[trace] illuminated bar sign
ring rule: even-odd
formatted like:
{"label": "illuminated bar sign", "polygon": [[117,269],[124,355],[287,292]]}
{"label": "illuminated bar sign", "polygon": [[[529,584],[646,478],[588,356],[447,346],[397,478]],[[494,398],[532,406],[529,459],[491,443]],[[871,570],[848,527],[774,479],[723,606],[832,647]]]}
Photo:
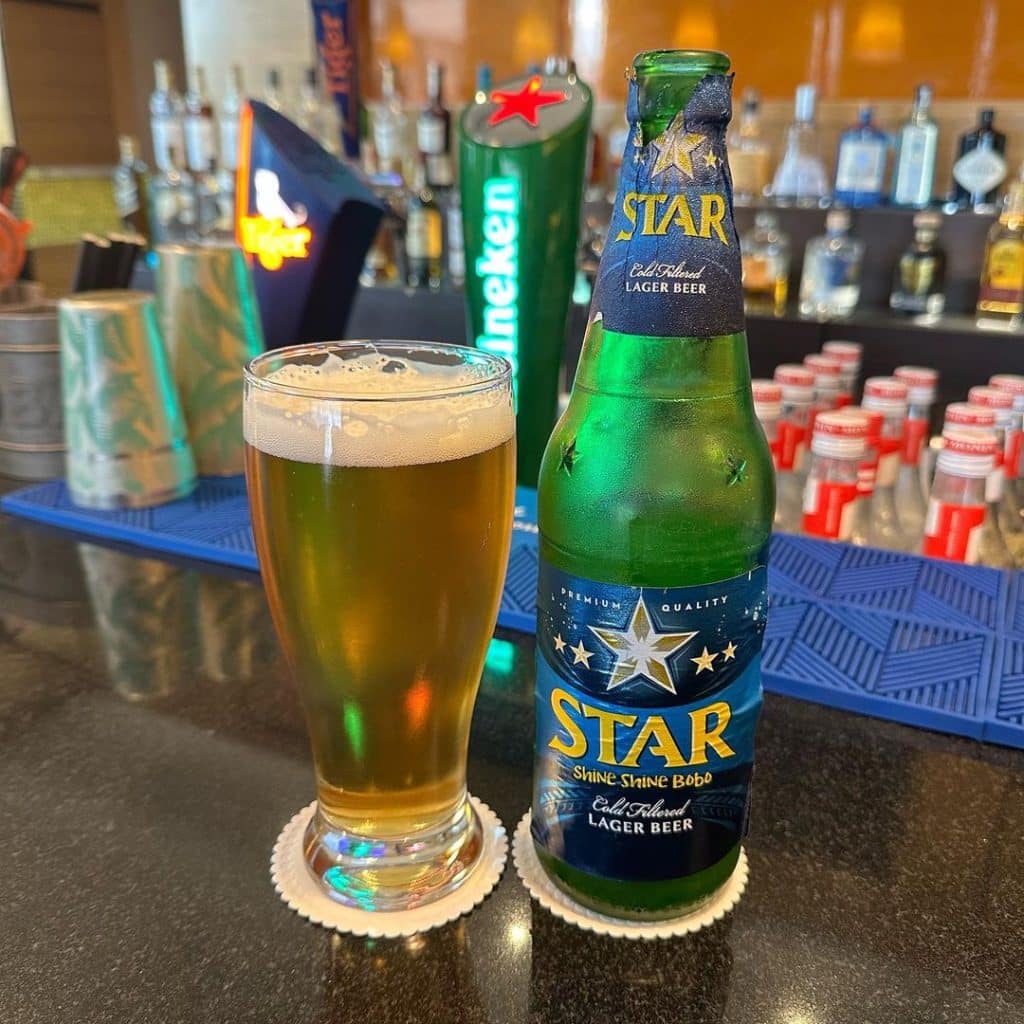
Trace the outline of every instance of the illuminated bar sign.
{"label": "illuminated bar sign", "polygon": [[[252,109],[247,104],[241,115],[240,134],[240,149],[236,181],[237,213],[236,237],[244,252],[256,257],[265,269],[275,271],[282,267],[285,259],[308,259],[312,232],[305,224],[309,212],[302,204],[289,205],[282,196],[280,178],[276,172],[267,168],[251,168]],[[256,214],[250,213],[249,194],[250,174],[252,179]]]}
{"label": "illuminated bar sign", "polygon": [[518,299],[519,295],[519,238],[520,186],[517,177],[488,177],[483,187],[483,254],[476,259],[475,270],[480,281],[483,299],[483,333],[476,337],[476,347],[500,355],[512,364],[514,392],[518,401],[519,335]]}

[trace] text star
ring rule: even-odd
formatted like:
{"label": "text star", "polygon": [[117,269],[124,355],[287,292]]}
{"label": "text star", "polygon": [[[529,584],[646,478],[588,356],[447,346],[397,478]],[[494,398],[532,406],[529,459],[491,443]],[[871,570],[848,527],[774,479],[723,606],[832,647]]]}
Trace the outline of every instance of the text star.
{"label": "text star", "polygon": [[699,675],[702,671],[707,670],[713,671],[713,661],[718,655],[717,653],[711,654],[705,646],[701,655],[698,657],[689,659],[698,666],[696,675]]}
{"label": "text star", "polygon": [[585,667],[589,669],[589,659],[593,656],[594,652],[590,652],[585,649],[581,639],[575,647],[571,646],[569,648],[573,653],[574,656],[573,665],[582,663]]}
{"label": "text star", "polygon": [[673,166],[689,178],[694,179],[692,156],[695,149],[706,140],[702,134],[684,132],[684,116],[681,110],[664,131],[652,141],[658,152],[651,174],[653,178]]}
{"label": "text star", "polygon": [[734,660],[737,647],[731,640],[722,652],[723,657],[723,661]]}
{"label": "text star", "polygon": [[553,638],[553,642],[556,650],[556,652],[562,652],[566,646],[566,643],[560,634],[556,634]]}
{"label": "text star", "polygon": [[661,633],[654,629],[642,597],[639,597],[626,630],[617,630],[590,626],[591,631],[616,654],[616,662],[606,688],[611,690],[636,677],[643,677],[669,693],[676,693],[667,659],[697,636],[696,631],[684,633]]}

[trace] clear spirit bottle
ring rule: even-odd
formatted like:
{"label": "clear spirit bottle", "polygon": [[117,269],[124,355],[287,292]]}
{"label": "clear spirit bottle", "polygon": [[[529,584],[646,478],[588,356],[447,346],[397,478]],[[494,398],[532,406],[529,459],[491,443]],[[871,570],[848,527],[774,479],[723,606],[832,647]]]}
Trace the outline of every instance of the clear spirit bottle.
{"label": "clear spirit bottle", "polygon": [[893,205],[916,207],[926,207],[931,199],[937,150],[938,126],[931,116],[932,89],[927,83],[916,86],[913,108],[909,117],[901,126],[897,139],[891,195]]}
{"label": "clear spirit bottle", "polygon": [[188,167],[191,172],[203,174],[209,173],[217,157],[213,107],[208,95],[204,69],[200,66],[194,66],[191,87],[185,97],[186,115],[184,125],[186,154]]}
{"label": "clear spirit bottle", "polygon": [[888,136],[873,123],[872,107],[865,105],[860,108],[858,123],[842,133],[838,148],[835,184],[833,197],[836,201],[852,207],[869,207],[878,205],[882,202],[884,181],[889,143]]}
{"label": "clear spirit bottle", "polygon": [[893,377],[872,377],[865,381],[862,405],[866,410],[882,413],[883,420],[878,445],[878,467],[870,507],[870,525],[867,541],[871,546],[900,551],[913,550],[915,540],[908,537],[902,528],[896,506],[895,487],[899,472],[900,460],[907,409],[908,390],[907,385]]}
{"label": "clear spirit bottle", "polygon": [[779,202],[794,202],[800,205],[817,205],[819,201],[828,195],[828,178],[821,156],[821,148],[815,118],[816,92],[814,85],[804,84],[796,89],[794,122],[787,128],[784,154],[776,170],[772,186],[772,194]]}
{"label": "clear spirit bottle", "polygon": [[806,248],[800,288],[800,311],[802,315],[823,318],[848,316],[854,311],[860,295],[860,276],[864,250],[864,243],[850,236],[850,214],[843,210],[830,210],[826,217],[826,233],[809,241]]}
{"label": "clear spirit bottle", "polygon": [[156,167],[165,173],[184,166],[185,154],[184,119],[184,104],[180,95],[175,91],[172,71],[166,60],[156,60],[154,64],[155,88],[149,99],[151,133]]}
{"label": "clear spirit bottle", "polygon": [[381,63],[381,101],[373,112],[372,121],[373,138],[377,155],[380,173],[402,175],[407,155],[406,144],[408,122],[402,97],[399,90],[395,65],[385,58]]}

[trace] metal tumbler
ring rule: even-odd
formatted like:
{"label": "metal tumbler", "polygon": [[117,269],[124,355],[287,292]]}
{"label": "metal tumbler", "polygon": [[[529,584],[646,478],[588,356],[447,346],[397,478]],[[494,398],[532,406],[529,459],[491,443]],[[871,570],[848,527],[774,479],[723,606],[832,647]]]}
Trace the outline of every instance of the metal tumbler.
{"label": "metal tumbler", "polygon": [[137,291],[93,291],[68,296],[59,302],[62,390],[65,428],[67,481],[73,502],[85,507],[104,509],[153,506],[191,493],[196,483],[195,464],[187,437],[185,421],[158,326],[155,300],[151,294]]}
{"label": "metal tumbler", "polygon": [[161,321],[199,473],[205,475],[230,475],[243,473],[242,370],[245,363],[263,350],[263,335],[249,267],[240,248],[229,244],[197,246],[175,245],[158,246],[157,287]]}

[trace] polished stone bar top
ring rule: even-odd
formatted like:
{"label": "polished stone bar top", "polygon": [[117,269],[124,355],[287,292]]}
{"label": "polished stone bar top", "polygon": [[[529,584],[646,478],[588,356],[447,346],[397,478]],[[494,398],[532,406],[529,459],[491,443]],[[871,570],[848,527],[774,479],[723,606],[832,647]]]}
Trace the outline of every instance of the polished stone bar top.
{"label": "polished stone bar top", "polygon": [[[1007,1024],[1024,1021],[1024,753],[923,731],[768,695],[761,724],[749,838],[750,884],[738,908],[710,930],[662,943],[613,940],[576,930],[533,904],[509,865],[496,891],[470,916],[408,940],[369,940],[334,934],[306,922],[281,903],[269,880],[270,849],[280,829],[313,795],[312,767],[296,697],[280,658],[257,577],[147,558],[0,516],[0,1023],[9,1024],[432,1022],[678,1022],[682,1024]],[[492,647],[474,718],[469,767],[470,789],[500,814],[510,833],[530,801],[534,638],[501,632]]]}

